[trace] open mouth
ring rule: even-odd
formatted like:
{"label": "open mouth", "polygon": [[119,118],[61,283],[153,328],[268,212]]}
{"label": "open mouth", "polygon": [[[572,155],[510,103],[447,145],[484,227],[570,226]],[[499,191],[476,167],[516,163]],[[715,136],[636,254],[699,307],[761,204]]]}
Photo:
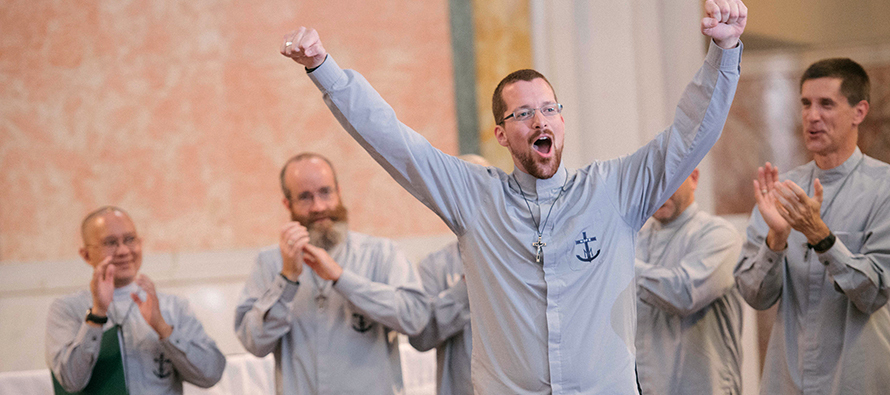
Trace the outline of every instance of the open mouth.
{"label": "open mouth", "polygon": [[533,142],[533,146],[534,150],[540,154],[545,157],[549,156],[552,150],[552,146],[553,144],[552,140],[549,136],[545,135],[541,135]]}

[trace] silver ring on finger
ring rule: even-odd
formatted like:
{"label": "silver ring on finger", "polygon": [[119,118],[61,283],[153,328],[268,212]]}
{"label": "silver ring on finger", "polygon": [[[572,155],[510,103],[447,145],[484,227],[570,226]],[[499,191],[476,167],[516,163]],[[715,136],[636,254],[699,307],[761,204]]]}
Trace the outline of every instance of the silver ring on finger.
{"label": "silver ring on finger", "polygon": [[287,244],[290,246],[293,246],[295,244],[295,240],[291,239],[292,240],[288,240]]}

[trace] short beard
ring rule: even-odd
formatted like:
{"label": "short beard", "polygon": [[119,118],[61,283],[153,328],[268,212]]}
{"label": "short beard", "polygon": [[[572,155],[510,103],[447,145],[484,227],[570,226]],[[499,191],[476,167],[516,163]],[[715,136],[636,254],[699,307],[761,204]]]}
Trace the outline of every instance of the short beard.
{"label": "short beard", "polygon": [[[345,239],[348,229],[348,211],[342,204],[338,204],[334,209],[325,211],[307,218],[298,216],[292,213],[292,220],[297,221],[307,228],[310,238],[309,243],[314,246],[325,249],[327,252],[339,244]],[[313,221],[322,218],[327,218],[332,221],[331,225],[324,225],[320,223],[316,223]]]}
{"label": "short beard", "polygon": [[[561,160],[562,148],[556,146],[555,138],[552,140],[554,155],[550,158],[543,161],[537,161],[531,152],[514,150],[512,146],[508,146],[509,152],[515,157],[525,170],[529,174],[539,179],[549,179],[555,174],[559,167]],[[548,165],[553,169],[547,169]]]}

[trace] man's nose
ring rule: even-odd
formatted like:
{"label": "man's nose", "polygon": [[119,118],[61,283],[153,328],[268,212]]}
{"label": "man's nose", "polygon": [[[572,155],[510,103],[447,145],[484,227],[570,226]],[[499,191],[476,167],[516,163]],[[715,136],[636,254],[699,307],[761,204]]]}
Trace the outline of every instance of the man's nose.
{"label": "man's nose", "polygon": [[819,113],[818,109],[813,106],[811,107],[803,110],[804,112],[804,120],[808,122],[812,122],[818,120],[819,118]]}
{"label": "man's nose", "polygon": [[115,246],[114,251],[113,251],[115,255],[122,254],[120,255],[126,254],[130,254],[128,253],[132,252],[132,248],[122,241],[119,241]]}
{"label": "man's nose", "polygon": [[548,127],[548,121],[547,116],[543,114],[540,109],[534,112],[532,119],[532,127],[538,129],[542,129]]}
{"label": "man's nose", "polygon": [[319,198],[320,197],[317,197],[313,198],[312,203],[310,207],[310,211],[314,213],[322,212],[325,211],[326,207],[325,203],[324,203],[323,199]]}

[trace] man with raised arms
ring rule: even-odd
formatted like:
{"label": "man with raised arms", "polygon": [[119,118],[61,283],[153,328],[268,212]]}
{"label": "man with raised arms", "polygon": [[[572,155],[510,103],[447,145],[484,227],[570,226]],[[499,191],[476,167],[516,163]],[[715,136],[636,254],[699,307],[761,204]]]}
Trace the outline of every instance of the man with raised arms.
{"label": "man with raised arms", "polygon": [[634,240],[644,221],[672,195],[717,140],[725,122],[738,79],[741,50],[739,39],[747,20],[747,9],[740,0],[707,0],[701,30],[712,39],[705,62],[682,97],[673,124],[637,152],[618,159],[593,163],[576,171],[561,164],[565,123],[554,91],[543,75],[532,70],[520,70],[505,77],[493,94],[494,132],[500,144],[510,149],[515,168],[511,175],[499,170],[470,165],[431,146],[424,138],[399,121],[393,110],[358,72],[341,69],[327,54],[315,30],[302,28],[285,36],[279,51],[304,66],[342,126],[405,188],[442,218],[458,237],[470,302],[473,333],[472,377],[475,391],[482,394],[609,393],[634,394],[637,390],[634,368],[635,346]]}

